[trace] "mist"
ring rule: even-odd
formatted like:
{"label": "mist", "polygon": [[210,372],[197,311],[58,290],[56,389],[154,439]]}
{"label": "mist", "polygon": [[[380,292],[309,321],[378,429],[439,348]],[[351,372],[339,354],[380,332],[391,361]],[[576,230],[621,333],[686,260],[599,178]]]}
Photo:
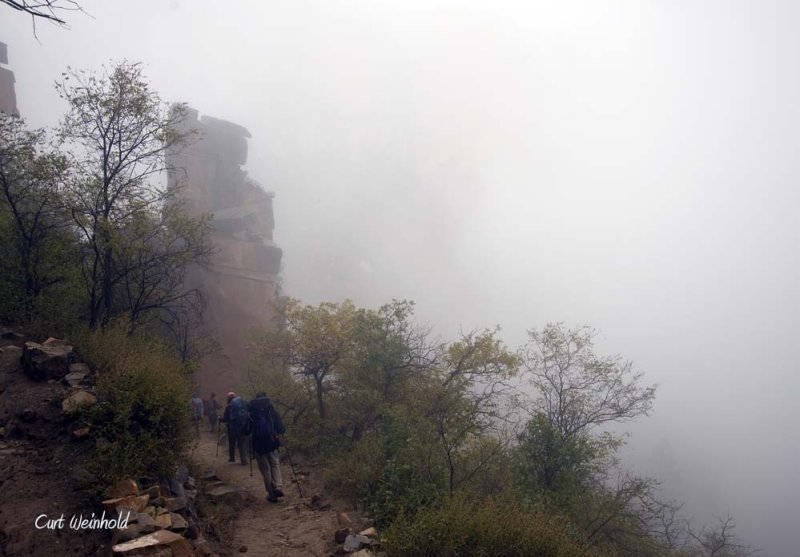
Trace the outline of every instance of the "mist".
{"label": "mist", "polygon": [[632,434],[623,457],[630,468],[662,478],[666,492],[688,503],[684,510],[703,522],[731,512],[741,536],[771,557],[800,556],[794,542],[800,492],[799,376],[800,190],[800,136],[800,36],[796,32],[800,5],[787,1],[557,2],[391,1],[249,2],[81,1],[89,15],[69,15],[70,30],[30,21],[5,9],[0,16],[0,40],[7,43],[21,113],[35,126],[54,125],[65,108],[51,85],[67,66],[86,68],[125,58],[142,61],[154,88],[168,101],[185,101],[205,114],[242,124],[252,133],[247,171],[275,194],[275,240],[284,250],[283,291],[308,303],[348,299],[371,308],[398,297],[415,300],[418,319],[447,339],[461,330],[499,326],[508,346],[524,344],[527,330],[552,321],[592,325],[601,331],[600,351],[622,354],[659,387],[652,415],[626,427]]}

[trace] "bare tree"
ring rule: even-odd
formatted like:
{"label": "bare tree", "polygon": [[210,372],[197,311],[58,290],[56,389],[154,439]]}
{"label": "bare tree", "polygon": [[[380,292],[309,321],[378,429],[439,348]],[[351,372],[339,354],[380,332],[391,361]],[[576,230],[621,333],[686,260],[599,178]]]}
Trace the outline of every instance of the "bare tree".
{"label": "bare tree", "polygon": [[183,269],[194,263],[204,263],[210,253],[207,219],[197,221],[187,218],[174,202],[176,191],[163,185],[168,168],[164,154],[186,144],[192,134],[177,131],[186,111],[185,106],[177,105],[168,109],[144,78],[140,64],[125,61],[98,73],[69,69],[55,88],[70,105],[62,123],[59,134],[73,152],[76,177],[69,192],[72,217],[84,248],[82,268],[89,308],[89,323],[92,328],[105,326],[112,317],[126,311],[134,324],[145,312],[172,304],[187,293],[182,290]]}
{"label": "bare tree", "polygon": [[691,526],[687,526],[688,534],[694,543],[693,543],[689,552],[692,557],[748,557],[758,554],[755,549],[741,540],[735,533],[736,524],[734,519],[729,515],[724,518],[718,518],[718,524],[715,528],[703,527],[698,531],[694,531]]}
{"label": "bare tree", "polygon": [[44,20],[57,24],[63,27],[67,26],[66,20],[60,14],[64,12],[85,12],[80,4],[75,0],[0,0],[1,3],[13,9],[31,16],[33,25],[34,37],[36,34],[36,20]]}

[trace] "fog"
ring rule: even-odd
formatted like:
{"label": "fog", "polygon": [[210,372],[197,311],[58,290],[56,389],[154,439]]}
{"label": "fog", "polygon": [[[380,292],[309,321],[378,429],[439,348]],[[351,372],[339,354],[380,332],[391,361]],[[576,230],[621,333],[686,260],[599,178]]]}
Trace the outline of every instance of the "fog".
{"label": "fog", "polygon": [[554,320],[601,329],[599,350],[626,356],[659,387],[652,416],[633,424],[625,461],[637,471],[662,477],[668,492],[688,502],[685,510],[704,522],[729,512],[737,518],[739,533],[771,557],[800,556],[795,542],[800,494],[800,404],[800,296],[800,187],[800,34],[796,33],[800,4],[787,1],[690,1],[476,2],[460,0],[238,2],[127,0],[81,2],[90,15],[68,14],[70,30],[38,22],[35,37],[28,18],[0,8],[0,39],[8,44],[20,111],[34,125],[53,125],[65,108],[51,85],[67,66],[96,67],[112,59],[142,60],[155,89],[170,101],[184,100],[203,113],[242,124],[252,132],[247,170],[267,189],[275,191],[276,241],[284,250],[284,291],[307,302],[348,298],[371,307],[399,297],[416,300],[418,318],[446,338],[460,330],[501,325],[503,338],[514,348],[525,341],[525,331]]}

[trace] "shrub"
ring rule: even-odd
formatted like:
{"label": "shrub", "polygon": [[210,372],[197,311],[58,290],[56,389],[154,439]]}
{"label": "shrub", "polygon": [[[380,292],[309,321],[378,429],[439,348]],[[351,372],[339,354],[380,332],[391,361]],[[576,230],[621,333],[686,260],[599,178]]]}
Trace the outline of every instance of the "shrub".
{"label": "shrub", "polygon": [[189,384],[182,364],[164,345],[142,336],[129,336],[122,327],[111,327],[105,330],[85,333],[79,344],[84,357],[96,371],[98,403],[86,411],[84,417],[97,439],[97,454],[90,468],[102,482],[110,483],[124,476],[131,476],[136,478],[165,476],[174,472],[174,466],[187,447],[191,438],[188,417]]}
{"label": "shrub", "polygon": [[557,517],[527,509],[520,504],[509,500],[470,500],[463,496],[455,496],[436,508],[428,508],[411,516],[400,516],[388,530],[385,539],[389,557],[411,557],[423,555],[430,557],[521,557],[525,556],[546,557],[611,557],[595,549],[590,548],[577,537],[569,523]]}

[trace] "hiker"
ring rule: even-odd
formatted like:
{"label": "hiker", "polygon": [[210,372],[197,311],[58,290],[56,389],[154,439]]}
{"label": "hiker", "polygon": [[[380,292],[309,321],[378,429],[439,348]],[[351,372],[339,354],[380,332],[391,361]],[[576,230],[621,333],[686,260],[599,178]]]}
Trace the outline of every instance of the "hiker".
{"label": "hiker", "polygon": [[212,392],[209,399],[208,404],[208,412],[207,414],[209,423],[210,431],[212,433],[217,431],[219,417],[218,413],[221,407],[216,397],[215,393]]}
{"label": "hiker", "polygon": [[280,444],[279,435],[285,433],[285,428],[280,416],[264,392],[259,392],[254,399],[248,405],[251,426],[250,430],[252,450],[262,476],[267,493],[267,501],[275,503],[279,498],[284,496],[278,451]]}
{"label": "hiker", "polygon": [[203,417],[204,413],[204,407],[202,399],[201,400],[199,396],[196,392],[191,400],[190,406],[192,411],[192,418],[194,423],[196,434],[199,435],[200,433],[200,423]]}
{"label": "hiker", "polygon": [[228,403],[226,407],[221,421],[227,425],[229,452],[229,463],[235,463],[235,456],[237,444],[239,448],[239,453],[242,465],[249,464],[247,445],[247,431],[249,419],[248,419],[246,402],[232,391],[227,393],[227,399]]}

